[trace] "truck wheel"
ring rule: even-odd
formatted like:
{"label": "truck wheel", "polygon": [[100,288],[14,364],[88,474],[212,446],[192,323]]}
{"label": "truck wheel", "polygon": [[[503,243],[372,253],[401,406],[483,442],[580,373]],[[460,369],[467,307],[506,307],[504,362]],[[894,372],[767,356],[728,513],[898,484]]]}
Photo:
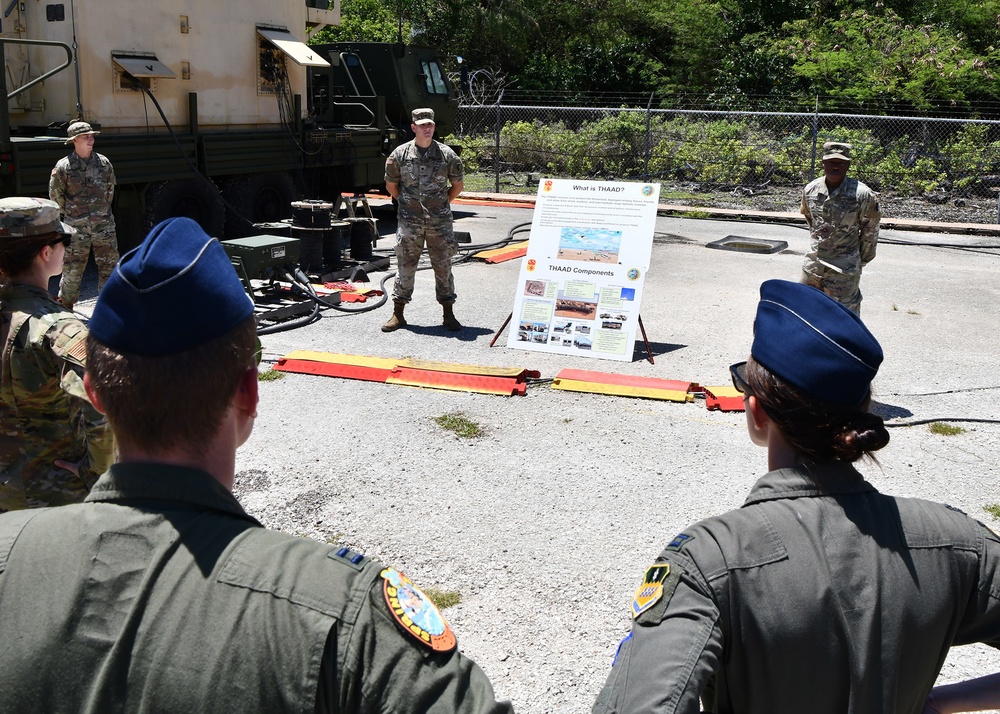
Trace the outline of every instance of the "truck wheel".
{"label": "truck wheel", "polygon": [[225,213],[221,195],[215,185],[205,178],[161,182],[150,185],[146,193],[146,216],[147,230],[168,218],[182,216],[194,219],[210,236],[222,238],[225,222]]}
{"label": "truck wheel", "polygon": [[[241,175],[230,178],[223,185],[223,194],[228,204],[226,222],[227,234],[242,236],[248,235],[253,224],[277,222],[292,215],[291,203],[296,199],[297,193],[295,185],[290,175],[283,172],[267,172],[263,173]],[[240,215],[233,215],[234,208]]]}

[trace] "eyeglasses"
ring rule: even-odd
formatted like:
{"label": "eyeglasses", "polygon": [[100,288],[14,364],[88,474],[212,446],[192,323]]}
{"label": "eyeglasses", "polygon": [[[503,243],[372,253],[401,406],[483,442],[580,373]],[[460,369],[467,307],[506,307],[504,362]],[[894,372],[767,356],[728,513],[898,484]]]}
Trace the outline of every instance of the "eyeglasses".
{"label": "eyeglasses", "polygon": [[746,370],[747,362],[743,361],[732,365],[729,368],[734,388],[741,393],[748,395],[753,395],[746,380]]}
{"label": "eyeglasses", "polygon": [[50,241],[48,244],[51,248],[61,243],[67,248],[70,247],[72,240],[72,236],[69,234],[62,234],[56,238]]}

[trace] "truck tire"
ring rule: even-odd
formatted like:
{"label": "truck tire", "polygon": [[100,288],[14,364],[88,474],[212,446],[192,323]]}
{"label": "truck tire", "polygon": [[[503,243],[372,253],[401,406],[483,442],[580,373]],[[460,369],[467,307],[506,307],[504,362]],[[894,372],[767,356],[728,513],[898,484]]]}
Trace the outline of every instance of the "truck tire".
{"label": "truck tire", "polygon": [[[222,189],[227,204],[226,231],[233,236],[244,236],[249,234],[253,224],[277,222],[292,215],[291,203],[296,200],[298,192],[290,175],[284,172],[264,172],[266,173],[247,174],[231,177],[224,182]],[[234,208],[239,214],[234,216]]]}
{"label": "truck tire", "polygon": [[210,236],[222,238],[225,225],[225,212],[221,194],[214,184],[203,178],[190,179],[160,182],[152,184],[146,190],[146,222],[148,230],[160,222],[172,217],[184,216],[195,220]]}

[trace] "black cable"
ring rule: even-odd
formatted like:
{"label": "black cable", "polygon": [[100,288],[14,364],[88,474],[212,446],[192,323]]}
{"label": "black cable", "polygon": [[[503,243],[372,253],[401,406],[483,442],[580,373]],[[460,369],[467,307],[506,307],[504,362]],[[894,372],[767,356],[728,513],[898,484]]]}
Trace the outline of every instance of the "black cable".
{"label": "black cable", "polygon": [[904,397],[912,397],[935,396],[950,394],[955,394],[968,392],[981,391],[1000,389],[1000,385],[995,386],[975,387],[962,389],[944,390],[945,391],[922,393],[886,393],[885,396]]}
{"label": "black cable", "polygon": [[931,418],[915,420],[907,422],[884,422],[885,427],[906,427],[932,423],[955,422],[985,423],[990,424],[1000,424],[1000,419],[969,418],[963,417],[955,418]]}
{"label": "black cable", "polygon": [[[214,183],[202,173],[186,153],[157,99],[148,88],[132,75],[123,69],[123,74],[134,82],[150,99],[153,103],[171,137],[175,143],[181,156],[195,175],[211,185],[212,189],[217,191]],[[241,211],[234,206],[219,192],[220,197],[226,207],[253,229],[254,223],[244,216]]]}
{"label": "black cable", "polygon": [[385,283],[397,274],[394,272],[389,273],[380,281],[380,290],[383,294],[377,303],[367,304],[360,308],[345,308],[338,304],[328,302],[317,295],[307,277],[299,268],[295,268],[295,275],[296,279],[294,282],[307,287],[306,296],[321,306],[350,314],[362,313],[372,311],[379,308],[386,303],[388,299],[388,295],[385,289]]}

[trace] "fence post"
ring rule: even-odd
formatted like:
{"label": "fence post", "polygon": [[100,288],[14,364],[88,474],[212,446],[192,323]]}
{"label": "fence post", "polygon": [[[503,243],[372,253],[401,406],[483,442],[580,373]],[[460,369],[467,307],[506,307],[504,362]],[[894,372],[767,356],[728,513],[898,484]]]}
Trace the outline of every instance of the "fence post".
{"label": "fence post", "polygon": [[651,156],[651,105],[655,94],[651,92],[647,105],[646,120],[645,145],[644,168],[644,181],[649,182],[649,164]]}
{"label": "fence post", "polygon": [[809,181],[812,181],[816,176],[816,161],[817,153],[818,131],[819,120],[818,119],[818,95],[816,95],[812,131],[812,151],[810,172]]}
{"label": "fence post", "polygon": [[497,97],[496,108],[495,143],[495,193],[500,193],[500,166],[501,120],[500,104],[502,100],[503,90],[501,90]]}

